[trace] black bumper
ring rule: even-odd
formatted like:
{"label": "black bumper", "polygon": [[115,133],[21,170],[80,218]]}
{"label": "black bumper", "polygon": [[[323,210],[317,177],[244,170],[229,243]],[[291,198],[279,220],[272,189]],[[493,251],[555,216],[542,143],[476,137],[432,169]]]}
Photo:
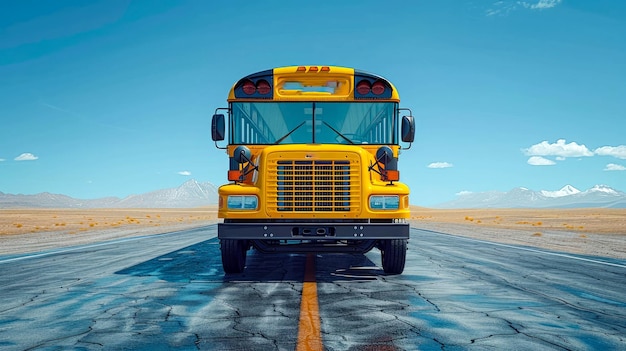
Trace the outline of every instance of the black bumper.
{"label": "black bumper", "polygon": [[373,240],[396,239],[409,239],[409,224],[405,223],[337,223],[327,222],[325,223],[218,223],[218,238],[223,239],[268,240]]}

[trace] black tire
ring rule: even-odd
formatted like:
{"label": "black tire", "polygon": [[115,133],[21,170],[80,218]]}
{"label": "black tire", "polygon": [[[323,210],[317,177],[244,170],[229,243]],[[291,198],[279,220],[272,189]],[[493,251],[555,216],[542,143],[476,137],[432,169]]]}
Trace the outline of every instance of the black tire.
{"label": "black tire", "polygon": [[247,241],[243,240],[225,239],[220,239],[221,246],[221,250],[223,269],[226,274],[234,274],[241,273],[244,271],[246,260],[247,244],[246,246]]}
{"label": "black tire", "polygon": [[381,253],[383,270],[387,274],[401,274],[404,269],[406,260],[407,244],[407,239],[391,239],[383,241],[381,248]]}

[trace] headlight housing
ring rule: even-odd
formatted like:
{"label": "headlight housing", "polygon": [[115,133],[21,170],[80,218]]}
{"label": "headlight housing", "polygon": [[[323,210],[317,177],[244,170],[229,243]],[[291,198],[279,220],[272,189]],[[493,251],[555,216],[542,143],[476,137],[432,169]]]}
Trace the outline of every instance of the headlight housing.
{"label": "headlight housing", "polygon": [[227,208],[230,210],[256,210],[258,206],[258,197],[255,195],[229,195],[227,199]]}
{"label": "headlight housing", "polygon": [[376,210],[395,210],[399,209],[399,195],[371,195],[369,201],[369,205],[371,209]]}

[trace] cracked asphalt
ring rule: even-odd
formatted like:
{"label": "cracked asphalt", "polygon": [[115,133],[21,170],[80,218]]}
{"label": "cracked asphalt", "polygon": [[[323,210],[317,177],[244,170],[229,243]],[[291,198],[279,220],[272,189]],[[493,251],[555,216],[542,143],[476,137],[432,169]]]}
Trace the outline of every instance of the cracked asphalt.
{"label": "cracked asphalt", "polygon": [[[157,350],[294,350],[298,342],[298,328],[306,255],[264,255],[250,251],[245,274],[224,276],[215,226],[180,232],[124,239],[27,255],[0,256],[0,350],[112,349]],[[316,255],[315,265],[322,343],[325,350],[502,350],[626,350],[626,261],[598,257],[586,257],[517,246],[492,243],[412,228],[405,274],[387,277],[381,270],[379,253],[376,249],[365,255]]]}

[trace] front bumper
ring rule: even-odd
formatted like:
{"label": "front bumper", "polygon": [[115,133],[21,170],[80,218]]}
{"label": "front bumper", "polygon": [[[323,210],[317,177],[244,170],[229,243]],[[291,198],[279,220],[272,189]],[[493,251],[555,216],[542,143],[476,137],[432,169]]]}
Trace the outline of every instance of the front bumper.
{"label": "front bumper", "polygon": [[310,223],[303,222],[299,223],[218,223],[218,238],[223,239],[254,240],[374,240],[397,239],[409,239],[409,224],[405,223],[335,223],[331,222],[319,223]]}

